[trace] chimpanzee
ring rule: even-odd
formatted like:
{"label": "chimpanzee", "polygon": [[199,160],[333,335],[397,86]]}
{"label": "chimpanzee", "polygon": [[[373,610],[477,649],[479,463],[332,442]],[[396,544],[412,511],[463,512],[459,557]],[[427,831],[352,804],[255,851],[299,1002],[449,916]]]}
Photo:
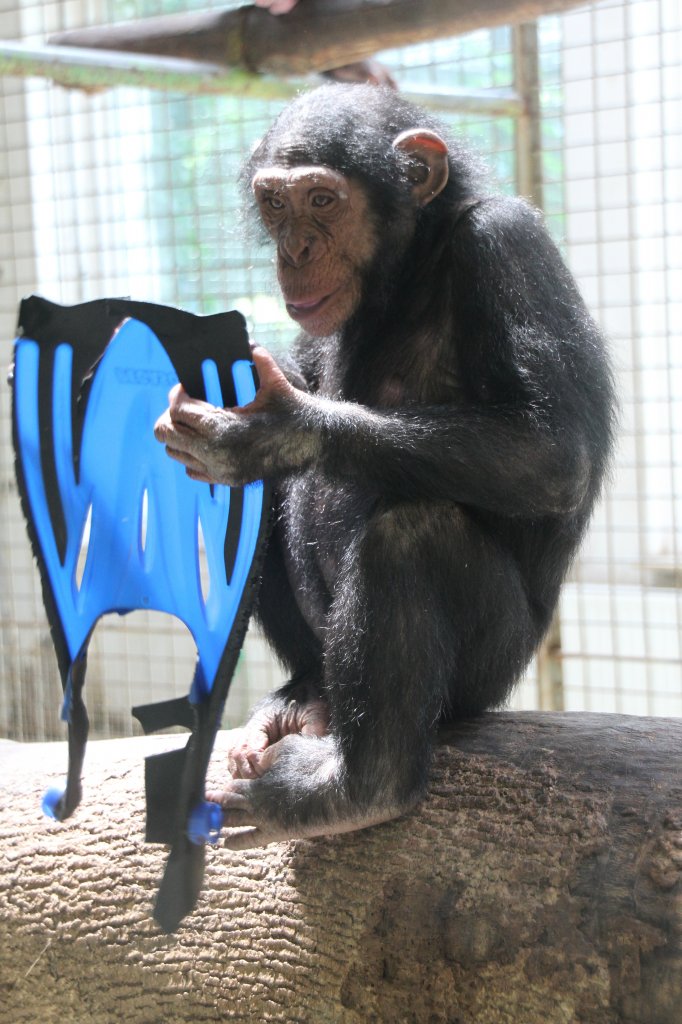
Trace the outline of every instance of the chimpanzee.
{"label": "chimpanzee", "polygon": [[275,248],[278,278],[288,313],[302,328],[289,361],[252,349],[261,384],[254,401],[243,409],[220,409],[192,399],[177,386],[155,433],[193,479],[241,485],[264,476],[276,483],[276,524],[267,550],[258,614],[267,638],[293,678],[257,707],[228,759],[232,778],[218,796],[229,826],[250,826],[227,840],[234,850],[279,840],[354,830],[395,817],[424,795],[437,724],[469,717],[503,703],[543,637],[603,481],[613,434],[613,388],[605,345],[538,213],[521,200],[500,195],[486,187],[478,162],[435,120],[386,87],[330,85],[303,95],[282,113],[247,163],[245,181]]}

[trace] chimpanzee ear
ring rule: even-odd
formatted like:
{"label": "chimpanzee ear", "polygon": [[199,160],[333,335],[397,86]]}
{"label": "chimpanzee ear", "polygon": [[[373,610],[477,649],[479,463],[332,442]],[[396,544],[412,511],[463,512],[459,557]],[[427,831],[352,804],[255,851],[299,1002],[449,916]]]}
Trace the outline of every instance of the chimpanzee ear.
{"label": "chimpanzee ear", "polygon": [[410,158],[408,173],[408,177],[412,185],[413,195],[418,206],[425,206],[439,194],[447,183],[449,175],[448,150],[446,143],[438,134],[430,130],[417,128],[405,131],[398,135],[392,144],[394,148],[403,152]]}

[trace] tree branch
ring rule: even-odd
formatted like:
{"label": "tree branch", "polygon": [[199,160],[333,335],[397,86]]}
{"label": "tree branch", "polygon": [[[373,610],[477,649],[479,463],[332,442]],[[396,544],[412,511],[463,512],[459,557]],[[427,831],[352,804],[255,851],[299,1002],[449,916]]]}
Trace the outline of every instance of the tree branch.
{"label": "tree branch", "polygon": [[545,14],[564,11],[583,4],[584,0],[305,0],[288,15],[274,18],[265,10],[249,5],[226,11],[189,12],[118,24],[63,32],[49,38],[52,44],[174,56],[211,62],[252,72],[291,76],[323,71],[368,58],[381,49],[419,43],[497,25],[531,20]]}
{"label": "tree branch", "polygon": [[[682,722],[603,715],[504,714],[491,714],[444,734],[438,747],[428,798],[418,812],[396,822],[333,839],[283,844],[240,854],[210,849],[204,890],[197,907],[175,936],[160,935],[149,915],[166,851],[143,843],[143,755],[176,745],[181,736],[91,743],[86,760],[84,804],[62,825],[40,818],[40,793],[66,763],[65,744],[0,745],[4,799],[0,807],[0,1020],[20,1024],[62,1024],[66,1021],[196,1024],[219,1020],[364,1024],[368,1021],[446,1024],[450,1021],[618,1024],[679,1024],[682,990]],[[214,783],[224,774],[226,734],[220,735],[211,774]]]}

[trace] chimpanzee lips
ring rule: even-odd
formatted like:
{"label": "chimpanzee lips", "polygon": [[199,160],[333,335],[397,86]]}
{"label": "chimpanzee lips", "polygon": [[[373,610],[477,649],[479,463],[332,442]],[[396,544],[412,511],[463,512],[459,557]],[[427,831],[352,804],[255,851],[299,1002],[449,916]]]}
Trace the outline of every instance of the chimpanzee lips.
{"label": "chimpanzee lips", "polygon": [[303,319],[318,312],[324,305],[330,297],[328,294],[323,296],[294,302],[290,301],[286,302],[286,307],[290,316],[295,319]]}

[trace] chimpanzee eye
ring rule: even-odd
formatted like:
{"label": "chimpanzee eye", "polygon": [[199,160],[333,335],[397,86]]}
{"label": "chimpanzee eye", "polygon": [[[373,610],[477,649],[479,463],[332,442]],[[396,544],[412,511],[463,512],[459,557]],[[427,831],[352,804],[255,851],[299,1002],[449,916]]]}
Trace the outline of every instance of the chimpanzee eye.
{"label": "chimpanzee eye", "polygon": [[311,204],[314,208],[322,208],[327,207],[334,202],[334,197],[328,194],[320,193],[312,195]]}
{"label": "chimpanzee eye", "polygon": [[262,205],[275,212],[279,212],[283,210],[285,205],[282,199],[274,194],[264,194],[261,198]]}

